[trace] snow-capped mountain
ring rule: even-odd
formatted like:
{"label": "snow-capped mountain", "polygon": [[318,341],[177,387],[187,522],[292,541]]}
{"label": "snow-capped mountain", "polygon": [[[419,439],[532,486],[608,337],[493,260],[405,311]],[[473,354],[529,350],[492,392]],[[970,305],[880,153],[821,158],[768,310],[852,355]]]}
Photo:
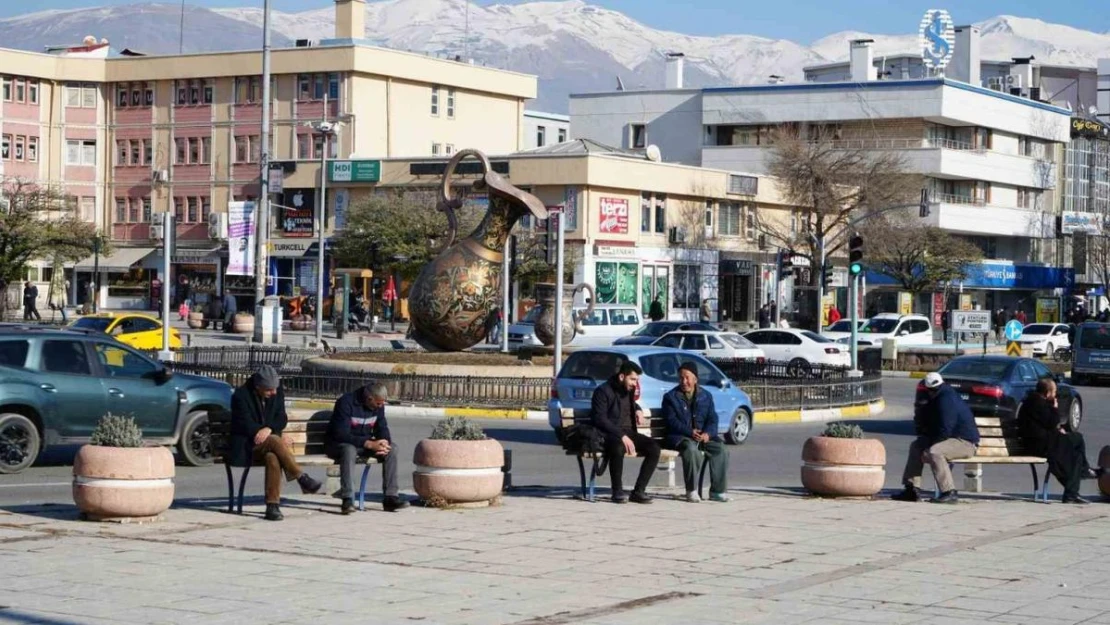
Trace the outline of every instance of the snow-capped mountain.
{"label": "snow-capped mountain", "polygon": [[[481,6],[461,0],[380,0],[367,3],[366,38],[378,45],[451,57],[461,55],[489,65],[539,75],[541,95],[530,107],[558,112],[566,111],[568,93],[612,90],[619,76],[628,89],[662,87],[664,71],[663,54],[676,50],[687,54],[686,82],[691,86],[761,83],[773,74],[800,81],[803,66],[846,59],[850,39],[874,38],[877,54],[912,53],[918,48],[916,34],[881,35],[853,31],[834,33],[809,45],[742,34],[713,37],[694,36],[651,28],[619,12],[587,4],[584,0],[540,1],[521,4]],[[43,45],[78,42],[87,34],[108,38],[114,45],[154,53],[177,52],[181,40],[186,51],[227,50],[260,47],[262,14],[259,8],[206,9],[189,6],[185,20],[185,36],[179,39],[180,5],[149,3],[91,9],[41,12],[0,20],[0,45],[40,51]],[[1094,67],[1098,58],[1110,57],[1110,35],[1015,16],[1000,16],[980,23],[982,59],[1003,59],[1034,54],[1039,62]],[[327,39],[334,33],[334,8],[326,8],[297,12],[273,12],[274,46],[290,45],[294,39]]]}

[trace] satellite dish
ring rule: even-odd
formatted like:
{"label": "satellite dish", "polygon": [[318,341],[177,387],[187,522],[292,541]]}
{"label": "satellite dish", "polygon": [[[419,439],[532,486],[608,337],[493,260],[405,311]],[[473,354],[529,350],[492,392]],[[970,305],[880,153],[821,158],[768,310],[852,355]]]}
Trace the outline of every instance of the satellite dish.
{"label": "satellite dish", "polygon": [[646,151],[646,156],[649,161],[656,162],[661,162],[662,158],[661,152],[657,145],[652,144],[647,146]]}
{"label": "satellite dish", "polygon": [[1098,109],[1096,106],[1092,105],[1087,108],[1089,109],[1088,110],[1089,114],[1093,117],[1098,115]]}

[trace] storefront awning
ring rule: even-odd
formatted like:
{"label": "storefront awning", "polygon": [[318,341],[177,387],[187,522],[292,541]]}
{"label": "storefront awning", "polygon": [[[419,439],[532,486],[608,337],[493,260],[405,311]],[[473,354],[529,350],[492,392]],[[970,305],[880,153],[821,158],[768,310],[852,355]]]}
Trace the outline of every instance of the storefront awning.
{"label": "storefront awning", "polygon": [[[111,256],[99,255],[99,267],[101,271],[125,272],[135,265],[141,262],[145,257],[154,252],[154,248],[148,247],[140,247],[136,248],[116,248]],[[75,271],[92,271],[94,268],[95,256],[90,256],[76,264]]]}

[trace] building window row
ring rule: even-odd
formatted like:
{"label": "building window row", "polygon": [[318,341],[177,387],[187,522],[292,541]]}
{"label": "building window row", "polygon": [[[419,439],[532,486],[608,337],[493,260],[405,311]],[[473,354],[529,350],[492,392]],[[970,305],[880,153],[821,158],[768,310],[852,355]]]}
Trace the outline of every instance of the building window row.
{"label": "building window row", "polygon": [[[305,133],[297,134],[297,158],[300,160],[318,160],[323,157],[324,147],[324,136],[319,134]],[[339,141],[337,137],[332,137],[328,142],[328,158],[333,159],[338,158],[339,150]]]}
{"label": "building window row", "polygon": [[151,166],[153,157],[152,139],[133,139],[127,140],[121,139],[116,141],[116,161],[115,165],[118,167],[133,166]]}
{"label": "building window row", "polygon": [[[431,93],[430,112],[432,116],[439,117],[441,108],[441,97],[440,93],[443,88],[438,85],[431,86]],[[446,88],[446,117],[449,119],[454,119],[456,114],[457,95],[455,88]]]}
{"label": "building window row", "polygon": [[186,197],[174,197],[174,210],[176,223],[192,224],[207,223],[208,218],[211,211],[211,201],[209,197],[186,196]]}
{"label": "building window row", "polygon": [[175,106],[203,105],[209,105],[213,103],[214,80],[210,79],[194,79],[190,80],[174,80],[175,98]]}
{"label": "building window row", "polygon": [[135,198],[117,197],[115,200],[115,209],[114,222],[119,224],[136,223],[150,223],[152,220],[152,202],[150,197]]}
{"label": "building window row", "polygon": [[733,202],[721,202],[718,208],[718,233],[723,236],[743,236],[750,241],[756,239],[758,233],[756,208],[753,204]]}
{"label": "building window row", "polygon": [[71,195],[65,197],[65,208],[67,212],[83,222],[95,222],[96,200],[95,196],[83,196]]}
{"label": "building window row", "polygon": [[38,162],[39,142],[39,138],[34,136],[5,134],[0,137],[0,160],[26,162]]}
{"label": "building window row", "polygon": [[[260,104],[262,101],[262,76],[241,76],[235,78],[234,84],[233,101],[236,104]],[[277,89],[277,76],[272,76],[270,85],[271,103],[276,99]]]}
{"label": "building window row", "polygon": [[175,151],[174,165],[196,165],[209,164],[211,157],[211,137],[177,137],[174,139]]}
{"label": "building window row", "polygon": [[[235,147],[234,162],[238,164],[249,163],[260,163],[262,150],[261,139],[260,135],[240,135],[235,137]],[[273,135],[270,136],[272,141]]]}
{"label": "building window row", "polygon": [[148,82],[132,82],[130,83],[119,83],[116,87],[116,104],[118,108],[127,108],[150,107],[154,105],[154,91],[153,84]]}
{"label": "building window row", "polygon": [[0,80],[2,83],[2,97],[3,101],[8,102],[32,104],[37,104],[39,101],[39,83],[38,79],[15,76],[3,76]]}
{"label": "building window row", "polygon": [[442,156],[440,155],[450,156],[455,153],[455,147],[452,143],[444,144],[437,142],[433,142],[432,147],[432,155],[435,156]]}
{"label": "building window row", "polygon": [[652,194],[648,192],[641,193],[641,232],[662,234],[666,232],[666,206],[667,196],[664,194]]}
{"label": "building window row", "polygon": [[67,107],[74,108],[97,108],[97,85],[94,83],[67,83],[65,87],[65,102]]}
{"label": "building window row", "polygon": [[306,101],[323,100],[326,94],[329,100],[339,100],[340,75],[336,73],[317,73],[313,74],[297,74],[297,101]]}
{"label": "building window row", "polygon": [[97,145],[95,140],[66,140],[66,164],[73,166],[95,166]]}

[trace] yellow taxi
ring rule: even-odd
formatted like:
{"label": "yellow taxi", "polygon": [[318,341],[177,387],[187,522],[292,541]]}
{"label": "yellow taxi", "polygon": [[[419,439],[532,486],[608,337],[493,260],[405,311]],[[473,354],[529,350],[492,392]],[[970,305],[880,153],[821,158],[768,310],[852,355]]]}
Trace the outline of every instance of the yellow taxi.
{"label": "yellow taxi", "polygon": [[[92,330],[105,333],[119,341],[139,350],[156,350],[162,348],[162,323],[157,319],[146,315],[134,314],[110,314],[106,313],[82,317],[71,324],[74,329]],[[170,327],[170,349],[178,349],[183,345],[178,331]]]}

